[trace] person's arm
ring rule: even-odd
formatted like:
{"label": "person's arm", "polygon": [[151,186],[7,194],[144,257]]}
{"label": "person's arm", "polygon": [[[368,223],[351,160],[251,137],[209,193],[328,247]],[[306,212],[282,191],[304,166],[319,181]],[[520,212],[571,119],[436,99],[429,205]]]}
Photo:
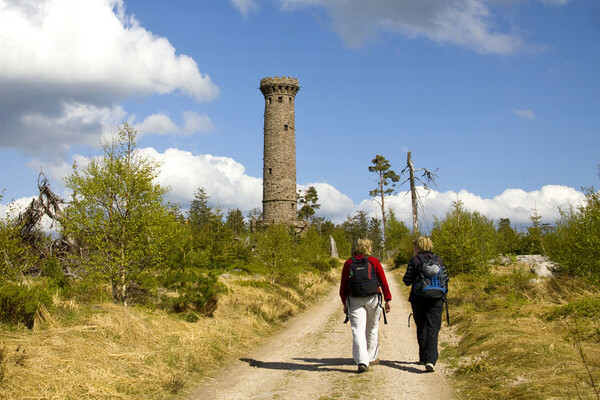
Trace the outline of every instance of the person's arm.
{"label": "person's arm", "polygon": [[418,258],[414,255],[409,261],[407,267],[407,269],[403,278],[403,281],[406,286],[409,286],[413,284],[415,279],[415,263],[418,262]]}
{"label": "person's arm", "polygon": [[346,307],[347,293],[347,289],[349,276],[349,272],[350,266],[352,261],[350,259],[345,262],[342,272],[339,293],[342,302]]}
{"label": "person's arm", "polygon": [[385,273],[381,264],[378,259],[374,257],[370,257],[369,260],[373,265],[378,278],[383,293],[384,299],[387,302],[391,301],[392,297],[389,289],[389,285],[386,278]]}

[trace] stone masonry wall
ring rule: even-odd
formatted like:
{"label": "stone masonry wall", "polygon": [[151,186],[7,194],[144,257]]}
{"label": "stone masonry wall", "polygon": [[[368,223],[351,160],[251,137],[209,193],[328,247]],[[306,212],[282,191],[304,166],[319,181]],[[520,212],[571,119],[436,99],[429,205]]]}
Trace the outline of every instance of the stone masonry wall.
{"label": "stone masonry wall", "polygon": [[289,77],[276,77],[265,78],[261,80],[260,89],[265,98],[264,129],[263,198],[263,221],[267,223],[291,222],[297,219],[296,192],[296,160],[295,137],[295,96],[299,89],[299,83],[297,79]]}

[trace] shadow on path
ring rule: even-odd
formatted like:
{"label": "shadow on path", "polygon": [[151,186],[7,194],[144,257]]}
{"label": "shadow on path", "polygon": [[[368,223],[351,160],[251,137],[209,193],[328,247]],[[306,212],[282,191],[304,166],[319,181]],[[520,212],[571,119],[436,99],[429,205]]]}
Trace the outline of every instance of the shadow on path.
{"label": "shadow on path", "polygon": [[[354,369],[355,365],[353,360],[349,358],[292,358],[303,363],[263,361],[247,358],[241,358],[240,360],[248,363],[251,367],[278,370],[292,370],[305,371],[328,372],[334,371],[348,373],[357,373]],[[380,365],[416,374],[427,373],[423,368],[418,368],[419,363],[415,362],[395,361],[381,360]],[[352,366],[352,369],[336,368],[336,366]]]}
{"label": "shadow on path", "polygon": [[348,373],[353,373],[357,372],[353,369],[334,368],[337,366],[354,366],[354,363],[352,359],[344,358],[324,358],[320,359],[310,358],[293,358],[293,360],[301,361],[305,363],[281,362],[265,362],[258,360],[247,358],[241,358],[240,360],[248,363],[252,367],[279,370],[293,370],[306,371],[329,372],[334,371]]}
{"label": "shadow on path", "polygon": [[392,361],[382,360],[380,364],[388,367],[393,368],[412,373],[420,374],[428,372],[423,368],[425,367],[418,368],[419,363],[415,362],[396,361]]}

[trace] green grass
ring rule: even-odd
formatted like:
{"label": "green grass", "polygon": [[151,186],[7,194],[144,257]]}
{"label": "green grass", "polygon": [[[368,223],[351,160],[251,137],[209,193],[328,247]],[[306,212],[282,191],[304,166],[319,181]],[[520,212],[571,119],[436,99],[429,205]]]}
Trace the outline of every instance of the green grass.
{"label": "green grass", "polygon": [[[449,365],[451,381],[456,389],[458,398],[474,400],[481,399],[578,399],[597,398],[598,388],[592,387],[592,380],[600,383],[600,336],[599,332],[600,312],[599,290],[577,279],[566,277],[532,280],[534,276],[516,269],[511,272],[502,274],[465,275],[452,277],[450,284],[449,304],[451,316],[452,332],[460,338],[457,342],[443,340],[450,333],[442,331],[442,361]],[[585,359],[585,363],[576,346],[576,340],[580,343]]]}

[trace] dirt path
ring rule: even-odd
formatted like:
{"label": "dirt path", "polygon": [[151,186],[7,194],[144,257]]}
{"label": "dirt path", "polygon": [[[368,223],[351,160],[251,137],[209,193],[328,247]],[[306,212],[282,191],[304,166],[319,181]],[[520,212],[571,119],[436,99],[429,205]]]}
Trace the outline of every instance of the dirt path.
{"label": "dirt path", "polygon": [[388,324],[384,325],[382,319],[380,327],[380,365],[372,366],[367,373],[357,375],[351,352],[352,339],[349,324],[342,324],[344,317],[336,287],[318,304],[289,322],[279,334],[265,342],[263,346],[218,374],[218,378],[205,383],[195,391],[191,399],[197,400],[270,399],[315,399],[319,400],[338,399],[451,399],[451,392],[444,378],[444,368],[438,363],[435,373],[424,373],[424,367],[417,364],[418,353],[413,322],[407,327],[410,305],[399,291],[398,286],[389,272],[388,279],[393,298],[392,310],[388,316]]}

